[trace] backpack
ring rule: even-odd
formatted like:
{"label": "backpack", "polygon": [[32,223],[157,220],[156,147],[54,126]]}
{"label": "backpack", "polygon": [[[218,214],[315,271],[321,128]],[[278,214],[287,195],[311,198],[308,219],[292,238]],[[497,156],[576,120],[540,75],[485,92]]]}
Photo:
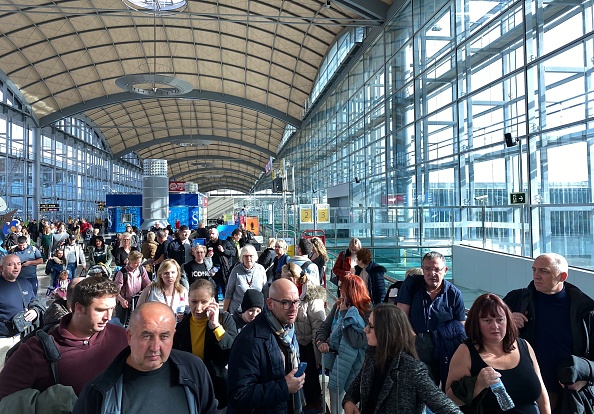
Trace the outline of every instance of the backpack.
{"label": "backpack", "polygon": [[10,250],[12,247],[16,246],[18,237],[15,233],[10,233],[5,239],[1,246],[3,248],[6,250]]}
{"label": "backpack", "polygon": [[59,322],[55,322],[36,329],[25,336],[21,340],[8,350],[5,358],[5,362],[15,353],[22,343],[26,342],[35,335],[39,339],[44,351],[46,357],[50,364],[55,383],[59,384],[58,367],[57,361],[61,358],[61,354],[56,345],[54,338],[49,333],[58,326]]}
{"label": "backpack", "polygon": [[[392,284],[388,287],[386,295],[384,299],[384,303],[387,303],[391,301],[395,304],[398,304],[397,295],[404,281],[401,280]],[[413,283],[411,287],[410,293],[410,297],[413,298],[416,293],[424,286],[424,275],[415,275],[413,276],[408,276],[414,278]],[[396,296],[390,296],[392,289],[397,289]]]}

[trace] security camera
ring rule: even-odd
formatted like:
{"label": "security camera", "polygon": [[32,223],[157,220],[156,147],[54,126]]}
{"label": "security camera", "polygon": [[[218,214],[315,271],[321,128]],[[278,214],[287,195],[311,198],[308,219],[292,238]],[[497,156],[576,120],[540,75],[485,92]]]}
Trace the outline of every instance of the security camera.
{"label": "security camera", "polygon": [[485,201],[487,200],[489,196],[487,195],[481,195],[483,196],[478,196],[474,197],[474,200],[477,201]]}

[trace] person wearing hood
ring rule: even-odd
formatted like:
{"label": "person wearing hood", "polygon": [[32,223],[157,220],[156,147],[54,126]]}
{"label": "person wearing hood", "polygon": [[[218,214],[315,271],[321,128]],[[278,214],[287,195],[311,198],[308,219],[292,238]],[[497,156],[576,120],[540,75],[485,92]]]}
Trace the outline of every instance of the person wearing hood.
{"label": "person wearing hood", "polygon": [[230,274],[228,282],[226,287],[225,296],[223,304],[223,310],[232,314],[236,312],[242,302],[245,292],[249,289],[253,289],[262,292],[263,288],[267,281],[266,272],[263,266],[257,263],[258,255],[253,245],[245,245],[240,252],[240,261],[233,269]]}
{"label": "person wearing hood", "polygon": [[308,364],[305,371],[306,375],[303,389],[306,402],[304,410],[311,408],[320,411],[322,407],[321,390],[318,375],[318,370],[321,365],[321,353],[314,345],[314,335],[321,327],[326,318],[326,314],[324,305],[326,298],[326,290],[314,281],[310,281],[307,274],[295,263],[283,265],[282,276],[294,282],[300,293],[300,303],[295,324],[295,333],[299,344],[300,360]]}
{"label": "person wearing hood", "polygon": [[374,305],[382,303],[386,293],[386,287],[384,278],[388,269],[372,261],[372,253],[370,249],[362,248],[356,252],[357,263],[355,270],[355,274],[362,278],[366,285],[370,296]]}
{"label": "person wearing hood", "polygon": [[254,320],[257,315],[261,313],[264,305],[264,299],[263,294],[255,289],[248,289],[244,294],[241,306],[232,316],[237,328],[238,332],[246,325]]}

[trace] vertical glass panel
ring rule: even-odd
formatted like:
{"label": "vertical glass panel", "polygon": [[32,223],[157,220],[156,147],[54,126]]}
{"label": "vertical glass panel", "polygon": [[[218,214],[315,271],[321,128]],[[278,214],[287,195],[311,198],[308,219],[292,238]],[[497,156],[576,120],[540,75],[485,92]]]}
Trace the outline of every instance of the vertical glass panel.
{"label": "vertical glass panel", "polygon": [[372,76],[369,80],[365,87],[366,101],[366,107],[369,108],[375,106],[379,102],[383,100],[385,96],[384,75],[384,71],[379,71]]}
{"label": "vertical glass panel", "polygon": [[440,11],[438,15],[429,22],[420,32],[415,35],[415,41],[417,46],[415,63],[417,66],[415,72],[417,75],[433,64],[445,54],[450,52],[455,46],[454,28],[452,26],[452,14],[449,7]]}
{"label": "vertical glass panel", "polygon": [[486,25],[495,19],[499,17],[501,12],[514,2],[514,0],[502,0],[498,1],[480,0],[457,0],[457,10],[464,11],[456,13],[457,32],[458,42],[461,42]]}
{"label": "vertical glass panel", "polygon": [[405,83],[411,80],[413,76],[413,44],[411,40],[388,61],[388,66],[387,70],[388,72],[386,82],[389,88],[389,91],[397,90],[406,84]]}
{"label": "vertical glass panel", "polygon": [[554,51],[585,35],[584,28],[592,29],[592,2],[563,3],[534,0],[526,2],[527,47],[529,51],[529,61]]}
{"label": "vertical glass panel", "polygon": [[419,106],[420,110],[419,115],[422,116],[435,111],[439,108],[452,103],[456,96],[454,91],[456,75],[455,74],[455,59],[453,55],[446,57],[429,68],[421,77],[419,99]]}
{"label": "vertical glass panel", "polygon": [[424,161],[432,160],[446,156],[452,155],[454,151],[454,141],[456,134],[456,129],[453,121],[454,117],[454,113],[453,106],[449,106],[435,114],[423,119],[419,123],[419,129],[422,135],[420,142]]}
{"label": "vertical glass panel", "polygon": [[[583,60],[587,55],[584,49],[585,43],[578,43],[576,46],[554,55],[543,61],[538,65],[538,72],[544,83],[539,91],[540,123],[541,130],[549,129],[583,120],[589,115],[588,107],[592,104],[586,100],[591,96],[586,93],[586,86],[591,76],[588,72],[583,71],[587,63]],[[592,67],[592,61],[587,64]]]}
{"label": "vertical glass panel", "polygon": [[385,28],[385,37],[387,58],[391,57],[399,49],[412,39],[412,2],[408,1],[406,5],[404,5],[399,13],[397,18],[393,19]]}
{"label": "vertical glass panel", "polygon": [[415,31],[419,30],[420,27],[425,25],[428,20],[432,18],[435,14],[444,4],[448,3],[448,0],[434,0],[432,1],[413,1],[413,22]]}

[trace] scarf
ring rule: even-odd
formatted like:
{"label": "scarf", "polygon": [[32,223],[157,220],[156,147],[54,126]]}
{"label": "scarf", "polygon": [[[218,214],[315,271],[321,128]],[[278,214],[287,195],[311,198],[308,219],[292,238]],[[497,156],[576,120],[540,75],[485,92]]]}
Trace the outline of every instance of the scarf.
{"label": "scarf", "polygon": [[[268,323],[271,329],[283,344],[290,350],[291,364],[292,369],[299,367],[299,348],[294,329],[294,325],[283,327],[269,309],[264,311]],[[302,410],[302,406],[303,390],[301,389],[295,394],[290,394],[290,403],[292,406],[292,412],[295,414],[301,414]]]}

